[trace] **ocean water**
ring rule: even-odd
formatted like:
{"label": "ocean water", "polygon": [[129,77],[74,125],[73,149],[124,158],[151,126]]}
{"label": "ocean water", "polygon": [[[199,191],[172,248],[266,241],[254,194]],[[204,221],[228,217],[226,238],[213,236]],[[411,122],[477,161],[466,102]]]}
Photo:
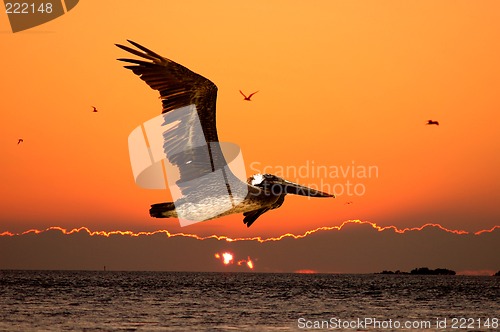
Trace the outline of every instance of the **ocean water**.
{"label": "ocean water", "polygon": [[407,330],[489,331],[500,330],[498,323],[500,316],[500,277],[450,276],[297,274],[227,273],[130,272],[94,271],[0,271],[0,331],[55,331],[68,330],[91,331],[188,331],[197,330],[220,331],[283,331],[308,329],[313,330],[375,330],[394,331]]}

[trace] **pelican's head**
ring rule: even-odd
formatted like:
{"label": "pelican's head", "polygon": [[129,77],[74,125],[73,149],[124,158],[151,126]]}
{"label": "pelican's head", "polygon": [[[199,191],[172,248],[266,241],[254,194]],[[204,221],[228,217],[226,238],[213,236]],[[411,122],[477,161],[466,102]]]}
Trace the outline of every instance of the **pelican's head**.
{"label": "pelican's head", "polygon": [[277,176],[270,174],[256,174],[248,178],[248,184],[257,187],[261,188],[268,192],[270,192],[274,195],[291,194],[307,196],[312,197],[336,197],[330,194],[291,182]]}

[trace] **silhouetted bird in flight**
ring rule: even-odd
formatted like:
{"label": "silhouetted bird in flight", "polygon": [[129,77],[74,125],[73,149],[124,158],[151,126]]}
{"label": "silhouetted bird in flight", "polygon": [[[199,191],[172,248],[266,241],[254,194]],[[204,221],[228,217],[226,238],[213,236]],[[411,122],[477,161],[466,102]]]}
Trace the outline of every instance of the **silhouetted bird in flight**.
{"label": "silhouetted bird in flight", "polygon": [[[192,113],[186,112],[179,116],[178,124],[162,133],[165,139],[163,147],[170,162],[179,169],[179,178],[177,184],[183,196],[174,202],[159,203],[151,205],[150,216],[158,218],[176,218],[180,216],[185,219],[197,221],[212,219],[236,213],[243,213],[245,226],[250,227],[259,216],[282,205],[286,195],[299,195],[313,197],[335,197],[333,195],[300,185],[271,174],[255,174],[243,182],[230,170],[220,147],[216,124],[216,108],[217,86],[208,79],[173,61],[158,54],[135,42],[128,40],[137,49],[117,44],[118,47],[140,58],[139,59],[121,58],[117,60],[128,63],[125,67],[137,75],[153,89],[160,93],[165,118],[179,110],[192,108],[199,118],[199,125],[194,121]],[[212,177],[217,173],[223,180],[222,185]],[[253,94],[244,98],[248,101]]]}
{"label": "silhouetted bird in flight", "polygon": [[93,108],[93,112],[97,112],[99,111],[95,108],[97,107],[92,106]]}
{"label": "silhouetted bird in flight", "polygon": [[247,97],[240,89],[239,92],[243,95],[244,99],[245,100],[247,101],[251,101],[251,97],[259,91],[256,91],[252,93]]}
{"label": "silhouetted bird in flight", "polygon": [[428,120],[429,121],[425,124],[428,125],[438,125],[439,127],[439,123],[438,121]]}
{"label": "silhouetted bird in flight", "polygon": [[16,144],[19,144],[25,141],[22,139],[18,139],[18,143]]}

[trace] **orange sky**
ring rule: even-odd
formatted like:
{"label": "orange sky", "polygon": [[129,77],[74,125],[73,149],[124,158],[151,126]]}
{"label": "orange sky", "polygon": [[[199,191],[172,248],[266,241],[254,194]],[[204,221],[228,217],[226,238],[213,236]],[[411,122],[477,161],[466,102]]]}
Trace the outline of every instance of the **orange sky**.
{"label": "orange sky", "polygon": [[[219,2],[123,1],[82,1],[66,15],[34,29],[12,34],[6,14],[0,12],[0,42],[2,46],[1,115],[0,232],[59,226],[67,228],[84,226],[101,230],[149,230],[164,229],[202,234],[215,233],[235,236],[274,235],[337,225],[348,219],[368,220],[384,226],[414,227],[431,222],[450,228],[476,231],[500,224],[499,194],[500,143],[497,126],[500,119],[500,4],[495,1],[384,1],[289,1]],[[366,192],[361,196],[338,195],[336,199],[311,199],[288,196],[282,208],[265,214],[249,230],[244,227],[241,214],[180,229],[176,220],[152,219],[148,213],[150,204],[170,200],[168,192],[141,189],[135,185],[129,163],[127,137],[135,127],[161,113],[159,95],[115,60],[126,55],[113,44],[126,42],[130,38],[212,80],[218,87],[218,130],[220,139],[240,144],[248,173],[309,165],[329,167],[376,166],[379,176],[371,179],[281,175],[306,185],[321,185],[324,191],[349,181],[362,185]],[[258,90],[251,103],[243,101],[238,89],[249,93]],[[439,120],[440,127],[423,125],[429,119]],[[100,112],[90,112],[95,105]]]}

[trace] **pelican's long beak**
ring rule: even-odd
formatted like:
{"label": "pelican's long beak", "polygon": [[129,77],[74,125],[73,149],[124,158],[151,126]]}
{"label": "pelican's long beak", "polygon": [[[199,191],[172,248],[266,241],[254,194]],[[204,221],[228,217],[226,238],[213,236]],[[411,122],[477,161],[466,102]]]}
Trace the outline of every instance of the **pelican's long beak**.
{"label": "pelican's long beak", "polygon": [[335,195],[326,193],[321,191],[304,186],[282,179],[274,181],[274,185],[279,186],[285,193],[290,194],[300,195],[312,197],[331,197],[335,198]]}

